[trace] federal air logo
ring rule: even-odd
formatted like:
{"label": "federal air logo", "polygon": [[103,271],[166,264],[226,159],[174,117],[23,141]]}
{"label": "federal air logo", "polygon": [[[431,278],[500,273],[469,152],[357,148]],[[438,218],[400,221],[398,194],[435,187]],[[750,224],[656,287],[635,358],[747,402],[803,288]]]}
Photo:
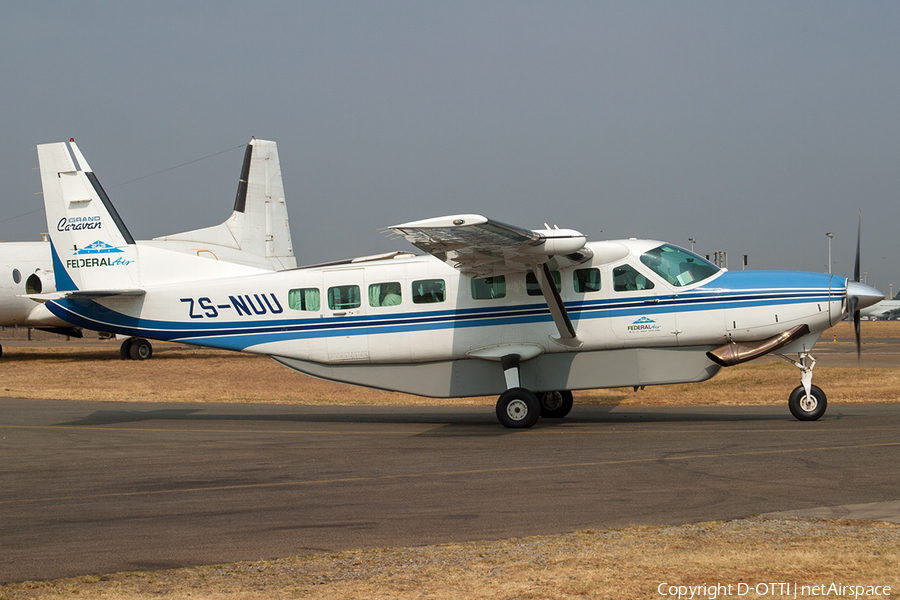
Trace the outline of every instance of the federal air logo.
{"label": "federal air logo", "polygon": [[81,255],[86,254],[120,253],[124,251],[99,240],[75,252],[75,254]]}
{"label": "federal air logo", "polygon": [[645,316],[638,319],[626,328],[630,333],[647,332],[655,332],[660,330],[661,328],[655,321]]}
{"label": "federal air logo", "polygon": [[[82,258],[77,258],[66,260],[66,269],[101,267],[128,266],[132,261],[121,257],[103,256],[102,257]],[[107,255],[117,253],[123,253],[124,251],[116,247],[99,240],[74,252],[75,256]]]}

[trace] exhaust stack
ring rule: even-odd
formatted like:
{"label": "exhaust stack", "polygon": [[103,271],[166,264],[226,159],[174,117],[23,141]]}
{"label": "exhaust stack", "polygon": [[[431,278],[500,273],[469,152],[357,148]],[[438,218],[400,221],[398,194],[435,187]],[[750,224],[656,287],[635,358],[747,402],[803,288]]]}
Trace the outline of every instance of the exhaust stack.
{"label": "exhaust stack", "polygon": [[725,367],[737,365],[754,359],[775,351],[811,333],[808,325],[804,324],[795,327],[769,339],[755,342],[731,342],[717,349],[707,352],[707,356],[714,362]]}

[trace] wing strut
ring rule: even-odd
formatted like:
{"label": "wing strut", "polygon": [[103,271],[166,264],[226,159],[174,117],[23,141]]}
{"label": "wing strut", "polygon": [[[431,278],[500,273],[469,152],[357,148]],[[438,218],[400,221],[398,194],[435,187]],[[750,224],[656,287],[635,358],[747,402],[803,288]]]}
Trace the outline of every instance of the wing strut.
{"label": "wing strut", "polygon": [[558,339],[552,338],[565,346],[578,347],[584,343],[579,339],[566,310],[558,290],[553,282],[549,267],[546,262],[532,265],[533,271],[560,335]]}

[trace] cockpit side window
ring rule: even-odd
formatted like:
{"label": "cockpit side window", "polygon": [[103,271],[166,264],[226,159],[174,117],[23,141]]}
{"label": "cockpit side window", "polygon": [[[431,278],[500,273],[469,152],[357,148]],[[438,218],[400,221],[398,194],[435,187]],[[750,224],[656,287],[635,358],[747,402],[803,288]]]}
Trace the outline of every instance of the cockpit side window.
{"label": "cockpit side window", "polygon": [[635,269],[626,263],[613,269],[613,290],[618,292],[648,290],[654,288],[653,282],[649,280]]}
{"label": "cockpit side window", "polygon": [[720,268],[699,256],[681,248],[667,244],[663,244],[643,254],[640,258],[641,262],[673,286],[680,287],[692,284],[706,279],[719,272]]}

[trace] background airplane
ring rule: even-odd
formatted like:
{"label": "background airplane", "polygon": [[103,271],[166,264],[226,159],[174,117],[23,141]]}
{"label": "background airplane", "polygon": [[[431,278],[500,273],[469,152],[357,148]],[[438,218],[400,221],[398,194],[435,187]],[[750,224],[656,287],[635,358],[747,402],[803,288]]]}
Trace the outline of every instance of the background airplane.
{"label": "background airplane", "polygon": [[[142,246],[165,248],[170,251],[240,265],[262,271],[281,270],[296,267],[276,143],[272,141],[252,139],[246,146],[233,212],[227,220],[215,226],[136,242]],[[23,296],[56,291],[49,241],[41,242],[0,242],[0,327],[29,327],[77,337],[83,336],[81,329],[51,314],[43,305]],[[152,355],[152,347],[147,340],[129,338],[124,341],[120,349],[123,358],[145,359]],[[98,190],[102,192],[102,188],[74,141],[62,145],[85,174],[89,173]],[[85,226],[61,221],[50,225],[51,229]]]}
{"label": "background airplane", "polygon": [[895,299],[883,300],[874,305],[862,310],[862,316],[872,319],[879,319],[892,320],[900,318],[900,300]]}
{"label": "background airplane", "polygon": [[[574,389],[653,385],[703,381],[725,368],[773,352],[798,366],[802,379],[787,401],[793,415],[800,420],[818,420],[828,406],[825,393],[811,382],[815,361],[810,352],[820,335],[849,312],[855,319],[858,348],[860,310],[884,298],[878,290],[846,278],[819,273],[768,271],[727,271],[682,248],[658,241],[629,239],[588,243],[579,231],[555,228],[529,230],[467,213],[396,225],[390,229],[427,253],[424,257],[403,253],[362,258],[273,273],[231,274],[195,280],[191,273],[202,271],[201,258],[185,256],[177,273],[156,266],[169,260],[164,249],[136,245],[112,207],[57,145],[37,146],[48,224],[77,219],[106,225],[98,230],[50,228],[57,292],[37,296],[55,316],[85,328],[262,354],[300,372],[335,381],[435,397],[454,397],[499,394],[495,413],[505,427],[531,427],[540,417],[561,418],[572,408]],[[118,261],[81,263],[80,253],[94,246],[116,254]]]}

